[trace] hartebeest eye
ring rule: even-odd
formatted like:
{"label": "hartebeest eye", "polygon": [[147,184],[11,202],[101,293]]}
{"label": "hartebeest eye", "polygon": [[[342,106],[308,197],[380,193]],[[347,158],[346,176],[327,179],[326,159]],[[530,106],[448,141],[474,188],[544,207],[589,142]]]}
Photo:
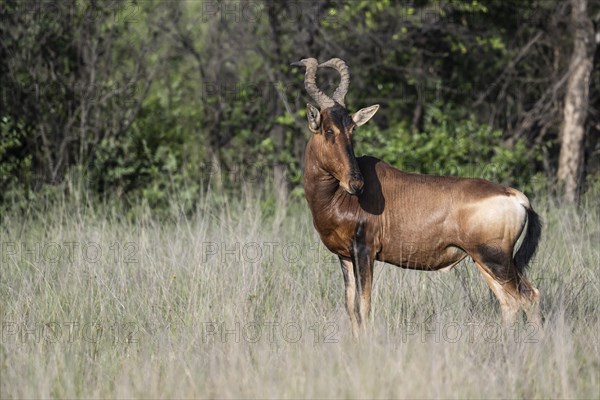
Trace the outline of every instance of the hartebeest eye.
{"label": "hartebeest eye", "polygon": [[335,135],[334,134],[334,131],[332,129],[328,129],[325,131],[326,135],[331,136]]}

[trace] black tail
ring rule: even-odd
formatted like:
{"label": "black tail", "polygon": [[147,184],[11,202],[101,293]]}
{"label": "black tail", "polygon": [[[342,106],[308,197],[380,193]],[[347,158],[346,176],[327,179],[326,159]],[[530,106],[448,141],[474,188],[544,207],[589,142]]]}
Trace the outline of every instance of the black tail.
{"label": "black tail", "polygon": [[515,256],[515,263],[519,272],[524,272],[530,261],[534,255],[538,247],[542,231],[542,222],[538,214],[531,208],[527,208],[527,230],[522,243]]}

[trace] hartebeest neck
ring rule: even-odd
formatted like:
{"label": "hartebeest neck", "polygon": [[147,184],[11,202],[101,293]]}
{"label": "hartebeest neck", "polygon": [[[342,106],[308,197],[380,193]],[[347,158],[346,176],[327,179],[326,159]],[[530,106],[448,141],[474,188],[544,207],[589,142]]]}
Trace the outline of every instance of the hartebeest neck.
{"label": "hartebeest neck", "polygon": [[319,145],[315,143],[314,136],[308,142],[305,154],[304,179],[304,186],[305,194],[313,215],[317,212],[323,212],[327,210],[344,199],[353,197],[340,187],[340,183],[326,167],[326,163],[322,159],[323,155],[319,150]]}
{"label": "hartebeest neck", "polygon": [[[357,224],[364,220],[365,216],[360,204],[360,196],[348,193],[327,166],[331,164],[331,160],[327,160],[325,154],[321,152],[322,148],[318,139],[313,141],[314,137],[308,143],[305,156],[304,184],[305,194],[313,219],[313,223],[325,246],[339,256],[347,258],[351,256],[351,244],[357,228]],[[372,223],[371,228],[376,230],[376,224]]]}

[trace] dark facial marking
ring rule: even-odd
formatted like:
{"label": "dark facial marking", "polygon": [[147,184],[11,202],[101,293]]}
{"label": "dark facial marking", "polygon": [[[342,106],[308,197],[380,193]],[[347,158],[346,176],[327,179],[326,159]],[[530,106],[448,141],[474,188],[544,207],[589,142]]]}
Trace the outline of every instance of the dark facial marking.
{"label": "dark facial marking", "polygon": [[324,127],[324,133],[327,133],[328,128],[329,129],[334,131],[333,126],[338,128],[340,132],[350,131],[354,124],[351,117],[348,112],[345,108],[339,105],[335,105],[335,106],[325,110],[323,113],[323,119],[329,122]]}

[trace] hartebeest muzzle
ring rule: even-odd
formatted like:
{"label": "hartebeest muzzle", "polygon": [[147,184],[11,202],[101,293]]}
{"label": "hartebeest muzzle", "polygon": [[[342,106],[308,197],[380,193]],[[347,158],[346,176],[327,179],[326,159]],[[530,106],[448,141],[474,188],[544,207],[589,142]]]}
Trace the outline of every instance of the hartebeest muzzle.
{"label": "hartebeest muzzle", "polygon": [[358,175],[351,177],[348,183],[348,189],[346,189],[347,192],[352,195],[357,195],[361,193],[364,185],[364,181],[362,175],[358,174]]}
{"label": "hartebeest muzzle", "polygon": [[344,155],[347,159],[346,160],[348,173],[344,179],[340,180],[340,184],[344,189],[348,193],[352,195],[357,195],[361,193],[364,185],[364,180],[359,168],[356,158],[354,154],[353,147],[350,141],[346,146],[346,151]]}

